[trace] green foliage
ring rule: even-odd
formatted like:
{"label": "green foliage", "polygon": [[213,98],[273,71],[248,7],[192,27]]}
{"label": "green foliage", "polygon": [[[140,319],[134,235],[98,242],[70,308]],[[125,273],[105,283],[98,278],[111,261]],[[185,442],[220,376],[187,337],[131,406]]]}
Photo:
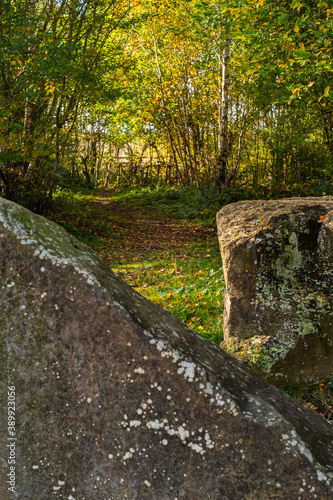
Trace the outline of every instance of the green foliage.
{"label": "green foliage", "polygon": [[[332,66],[333,10],[331,2],[251,0],[164,2],[146,1],[134,2],[94,0],[83,5],[79,0],[52,2],[29,0],[2,3],[0,12],[0,194],[39,211],[45,210],[56,186],[146,186],[200,187],[199,191],[179,191],[176,212],[187,219],[213,222],[209,205],[233,201],[246,192],[248,196],[288,196],[292,193],[306,193],[331,181],[333,146],[333,87],[331,81]],[[227,182],[237,190],[235,194],[222,190],[221,195],[202,189],[203,185],[216,185],[222,125],[221,117],[222,101],[223,47],[226,39],[230,41],[227,134]]]}
{"label": "green foliage", "polygon": [[72,134],[80,110],[97,102],[102,96],[106,102],[110,99],[110,85],[106,85],[106,77],[112,66],[111,61],[119,55],[119,41],[112,36],[128,8],[123,2],[116,2],[118,9],[112,10],[116,3],[112,0],[104,2],[97,0],[85,4],[84,8],[79,0],[52,2],[38,2],[34,0],[21,0],[17,2],[1,2],[0,11],[0,194],[22,203],[37,211],[45,209],[52,194],[62,160],[71,156],[75,140]]}

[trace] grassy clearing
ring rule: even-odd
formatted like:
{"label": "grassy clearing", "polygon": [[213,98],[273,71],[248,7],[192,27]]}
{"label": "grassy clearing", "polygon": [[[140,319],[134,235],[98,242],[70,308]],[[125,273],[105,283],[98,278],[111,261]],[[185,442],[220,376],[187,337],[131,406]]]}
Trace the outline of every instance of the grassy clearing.
{"label": "grassy clearing", "polygon": [[[223,338],[223,316],[224,284],[221,257],[215,232],[209,229],[203,233],[198,223],[183,221],[167,214],[163,207],[157,210],[153,203],[147,203],[147,194],[138,200],[138,192],[122,191],[112,197],[112,205],[105,192],[71,193],[60,191],[56,197],[53,211],[47,216],[64,227],[67,231],[100,254],[120,276],[145,297],[178,317],[201,335],[219,344]],[[166,219],[164,224],[156,224],[162,218]],[[139,219],[133,220],[133,213],[138,215]]]}
{"label": "grassy clearing", "polygon": [[178,317],[194,330],[213,341],[217,343],[221,342],[223,334],[223,316],[224,284],[219,250],[215,241],[205,242],[206,243],[189,244],[183,248],[181,253],[174,251],[155,252],[144,262],[140,262],[133,258],[133,262],[112,267],[119,275],[145,297]]}

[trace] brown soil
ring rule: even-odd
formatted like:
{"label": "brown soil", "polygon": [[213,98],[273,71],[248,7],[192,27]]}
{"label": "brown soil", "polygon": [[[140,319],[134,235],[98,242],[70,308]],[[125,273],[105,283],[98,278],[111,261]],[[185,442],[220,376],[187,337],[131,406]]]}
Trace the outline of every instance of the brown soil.
{"label": "brown soil", "polygon": [[60,206],[54,206],[52,210],[46,214],[47,218],[61,224],[66,230],[86,243],[99,253],[109,264],[119,263],[123,264],[133,260],[149,260],[149,254],[154,252],[163,250],[181,255],[193,244],[215,239],[217,241],[216,231],[191,222],[181,220],[175,215],[166,214],[151,208],[139,207],[132,204],[127,204],[112,199],[112,192],[103,190],[93,201],[87,200],[82,203],[82,207]]}
{"label": "brown soil", "polygon": [[148,252],[155,250],[170,249],[186,243],[204,241],[216,236],[214,229],[207,228],[185,221],[159,214],[153,214],[151,210],[144,209],[140,207],[128,206],[111,201],[107,198],[100,198],[95,200],[95,203],[99,204],[105,209],[111,212],[112,219],[116,221],[117,236],[122,240],[122,246],[131,251]]}

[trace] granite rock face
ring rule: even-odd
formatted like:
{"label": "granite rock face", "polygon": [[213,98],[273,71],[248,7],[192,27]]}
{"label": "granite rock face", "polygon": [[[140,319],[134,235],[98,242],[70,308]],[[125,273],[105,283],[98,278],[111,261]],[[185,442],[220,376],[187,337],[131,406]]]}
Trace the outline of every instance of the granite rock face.
{"label": "granite rock face", "polygon": [[[92,251],[70,236],[61,228],[8,201],[0,200],[0,344],[1,348],[0,499],[39,500],[61,499],[72,500],[218,500],[315,499],[332,499],[333,463],[333,428],[315,412],[299,404],[275,387],[269,386],[243,364],[198,335],[176,318],[146,300],[125,283]],[[8,386],[16,399],[14,439],[8,433],[7,398]],[[11,473],[14,491],[10,491],[8,456],[16,463]]]}
{"label": "granite rock face", "polygon": [[239,358],[250,363],[258,373],[268,381],[278,385],[309,384],[333,377],[333,199],[329,197],[317,198],[296,198],[274,201],[246,201],[234,203],[223,208],[217,215],[218,232],[226,282],[224,321],[224,340],[222,347]]}

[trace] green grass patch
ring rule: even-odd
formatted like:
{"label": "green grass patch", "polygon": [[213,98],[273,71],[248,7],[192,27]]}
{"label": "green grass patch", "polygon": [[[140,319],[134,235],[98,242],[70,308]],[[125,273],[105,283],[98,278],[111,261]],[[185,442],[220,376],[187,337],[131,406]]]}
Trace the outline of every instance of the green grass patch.
{"label": "green grass patch", "polygon": [[155,252],[151,254],[150,258],[144,262],[138,262],[134,257],[133,262],[118,266],[114,264],[113,269],[126,281],[149,300],[162,307],[179,318],[197,332],[216,343],[220,343],[223,335],[223,304],[225,287],[220,255],[217,243],[213,240],[204,243],[188,245],[183,248],[181,253],[172,251]]}

